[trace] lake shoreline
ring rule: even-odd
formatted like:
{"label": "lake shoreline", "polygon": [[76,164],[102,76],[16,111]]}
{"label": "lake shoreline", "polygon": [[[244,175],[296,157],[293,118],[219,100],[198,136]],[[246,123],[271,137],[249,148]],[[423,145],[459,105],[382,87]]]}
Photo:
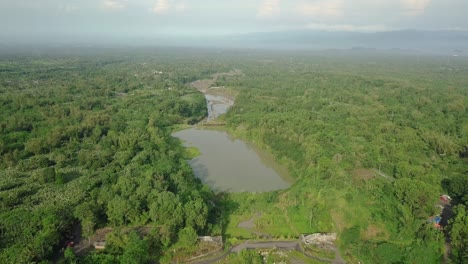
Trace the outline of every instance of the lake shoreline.
{"label": "lake shoreline", "polygon": [[[174,131],[173,136],[182,140],[185,147],[190,149],[194,148],[198,149],[199,155],[192,157],[188,161],[194,171],[195,175],[215,191],[240,192],[264,192],[281,190],[289,188],[294,181],[286,167],[277,162],[273,155],[267,151],[258,147],[254,142],[250,142],[235,136],[222,125],[218,126],[209,126],[209,124],[217,124],[218,117],[226,113],[230,107],[234,104],[235,98],[224,92],[225,88],[209,87],[215,83],[215,79],[194,81],[190,85],[204,94],[207,102],[208,117],[197,124],[189,126],[182,126]],[[238,183],[239,179],[245,182],[245,187]],[[252,186],[247,183],[259,186]]]}

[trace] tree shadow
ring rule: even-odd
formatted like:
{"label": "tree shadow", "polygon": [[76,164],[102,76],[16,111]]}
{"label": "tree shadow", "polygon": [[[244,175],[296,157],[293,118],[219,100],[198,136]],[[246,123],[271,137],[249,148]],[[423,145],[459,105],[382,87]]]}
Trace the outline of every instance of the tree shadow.
{"label": "tree shadow", "polygon": [[217,231],[220,232],[223,237],[227,239],[226,235],[226,231],[232,214],[239,208],[239,204],[230,197],[228,193],[224,192],[219,192],[214,194],[213,198],[211,201],[213,207],[210,216],[209,222],[218,227]]}
{"label": "tree shadow", "polygon": [[225,240],[227,239],[226,235],[226,231],[232,214],[239,208],[239,203],[233,200],[229,194],[229,190],[225,190],[221,191],[215,189],[216,184],[214,180],[208,177],[208,170],[206,166],[201,162],[195,158],[189,162],[190,165],[196,176],[204,185],[209,186],[210,190],[210,194],[205,193],[205,196],[210,204],[210,215],[208,220],[208,224],[207,233],[211,235],[222,235]]}

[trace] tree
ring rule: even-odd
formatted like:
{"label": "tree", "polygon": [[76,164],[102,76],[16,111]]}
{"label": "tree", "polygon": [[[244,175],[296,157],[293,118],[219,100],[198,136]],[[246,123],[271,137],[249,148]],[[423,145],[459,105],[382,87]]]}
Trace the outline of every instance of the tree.
{"label": "tree", "polygon": [[183,247],[189,248],[193,246],[197,243],[198,237],[197,233],[196,232],[191,226],[183,228],[179,233],[178,238],[178,244]]}
{"label": "tree", "polygon": [[124,251],[123,255],[119,259],[122,264],[136,264],[147,263],[150,258],[148,250],[149,248],[148,243],[144,240],[140,238],[138,234],[134,230],[127,236],[127,243],[125,247],[124,246]]}
{"label": "tree", "polygon": [[396,246],[396,245],[389,243],[383,243],[379,245],[378,245],[376,249],[376,254],[379,263],[401,263],[401,260],[403,255],[401,249]]}
{"label": "tree", "polygon": [[453,198],[454,202],[461,203],[468,203],[468,176],[467,178],[465,174],[457,174],[453,175],[449,178],[442,180],[442,185],[444,188],[450,195]]}
{"label": "tree", "polygon": [[182,209],[181,204],[178,198],[174,193],[165,191],[158,194],[151,203],[149,209],[150,217],[153,222],[163,225],[178,226],[182,225],[183,219],[183,213]]}
{"label": "tree", "polygon": [[45,167],[47,168],[42,168],[36,171],[35,170],[34,177],[42,184],[44,184],[54,182],[56,179],[56,173],[54,168],[52,167]]}
{"label": "tree", "polygon": [[184,208],[185,218],[185,225],[188,226],[192,227],[196,230],[201,230],[205,227],[207,219],[208,213],[208,209],[206,205],[201,198],[199,198],[194,201],[189,201],[189,202],[185,204]]}
{"label": "tree", "polygon": [[451,244],[453,248],[453,254],[455,258],[456,263],[468,263],[468,216],[467,209],[465,205],[460,204],[454,207],[454,218],[450,220],[450,232],[449,230],[451,240]]}
{"label": "tree", "polygon": [[95,216],[94,209],[95,208],[91,202],[84,202],[76,207],[73,215],[80,220],[81,225],[83,234],[84,236],[89,238],[93,235],[94,231],[94,227],[95,225],[97,220]]}
{"label": "tree", "polygon": [[132,207],[129,201],[128,200],[117,195],[108,203],[108,207],[106,212],[109,219],[114,225],[125,225],[128,223],[130,214],[133,210],[137,210],[137,208]]}
{"label": "tree", "polygon": [[75,264],[77,263],[77,259],[73,251],[70,247],[67,247],[65,251],[64,250],[64,255],[65,263],[70,264]]}
{"label": "tree", "polygon": [[438,193],[436,188],[419,180],[415,180],[408,178],[402,178],[395,181],[395,194],[398,199],[404,204],[408,206],[415,217],[420,218],[426,218],[432,214],[434,210],[434,205],[437,203]]}
{"label": "tree", "polygon": [[243,250],[238,254],[239,263],[246,264],[259,264],[263,263],[262,257],[256,252],[254,250],[250,250],[246,249],[248,250]]}

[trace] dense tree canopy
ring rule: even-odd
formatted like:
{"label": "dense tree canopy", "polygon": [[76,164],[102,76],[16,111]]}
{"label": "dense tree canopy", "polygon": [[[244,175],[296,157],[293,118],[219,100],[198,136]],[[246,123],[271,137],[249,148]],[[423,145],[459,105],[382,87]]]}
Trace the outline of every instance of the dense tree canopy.
{"label": "dense tree canopy", "polygon": [[[268,149],[287,165],[298,180],[296,185],[288,192],[288,196],[309,197],[309,201],[297,207],[297,211],[306,214],[323,201],[334,223],[333,229],[341,233],[341,243],[343,250],[368,263],[395,263],[400,261],[419,263],[438,263],[442,255],[443,235],[428,223],[428,218],[441,212],[437,205],[439,196],[445,192],[453,196],[453,204],[466,203],[467,190],[466,186],[468,133],[466,106],[468,102],[467,76],[468,63],[464,57],[447,66],[442,58],[428,57],[417,63],[409,56],[389,56],[376,54],[351,55],[338,53],[320,56],[268,55],[243,60],[238,67],[245,75],[218,81],[217,85],[235,87],[239,92],[235,105],[225,117],[231,131]],[[466,235],[459,232],[464,219],[459,210],[453,233],[466,239]],[[311,193],[327,193],[326,197],[311,199]],[[316,223],[326,222],[327,216],[314,217]],[[314,226],[304,216],[302,226]],[[316,224],[322,232],[325,225]],[[347,236],[354,229],[355,235]],[[417,244],[411,248],[404,245]]]}
{"label": "dense tree canopy", "polygon": [[[71,232],[75,225],[79,225],[85,238],[92,236],[96,228],[107,226],[143,226],[148,225],[167,230],[164,240],[167,246],[177,241],[177,233],[185,227],[202,233],[207,227],[209,204],[201,186],[184,159],[184,149],[170,134],[172,125],[197,122],[206,116],[206,104],[202,94],[185,86],[184,82],[203,77],[202,73],[179,67],[176,63],[168,64],[164,57],[141,58],[128,59],[109,55],[97,58],[87,57],[16,57],[4,58],[0,63],[0,171],[0,263],[24,263],[46,259],[63,246],[65,234]],[[133,232],[128,237],[122,251],[117,250],[118,260],[123,263],[140,263],[146,261],[147,245]]]}

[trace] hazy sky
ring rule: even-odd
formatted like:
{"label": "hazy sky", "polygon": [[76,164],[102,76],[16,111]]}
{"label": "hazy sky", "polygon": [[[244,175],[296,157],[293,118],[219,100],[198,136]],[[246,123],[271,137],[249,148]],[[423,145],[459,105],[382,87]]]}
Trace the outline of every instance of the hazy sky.
{"label": "hazy sky", "polygon": [[163,35],[174,35],[225,34],[296,29],[348,30],[353,31],[377,31],[399,29],[468,29],[468,0],[260,0],[91,0],[0,0],[0,36],[48,35],[55,34],[69,36],[80,35],[109,36],[118,35],[152,37]]}

